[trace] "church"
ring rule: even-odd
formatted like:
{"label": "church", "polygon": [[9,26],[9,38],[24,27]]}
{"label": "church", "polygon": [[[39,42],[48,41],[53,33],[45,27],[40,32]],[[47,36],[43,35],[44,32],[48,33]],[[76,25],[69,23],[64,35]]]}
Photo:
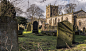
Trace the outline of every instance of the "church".
{"label": "church", "polygon": [[81,9],[81,10],[74,12],[66,14],[59,15],[58,12],[58,6],[53,5],[50,5],[46,6],[46,23],[51,26],[57,26],[58,22],[64,21],[64,20],[68,21],[72,24],[78,27],[79,30],[83,30],[84,26],[86,29],[86,12]]}

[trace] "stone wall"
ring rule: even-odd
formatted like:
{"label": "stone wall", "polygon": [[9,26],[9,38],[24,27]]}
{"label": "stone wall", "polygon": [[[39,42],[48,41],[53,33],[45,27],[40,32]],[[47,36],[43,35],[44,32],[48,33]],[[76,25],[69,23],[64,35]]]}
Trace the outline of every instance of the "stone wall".
{"label": "stone wall", "polygon": [[49,5],[47,6],[46,7],[46,18],[49,18],[53,16],[57,16],[58,14],[58,6],[53,5]]}
{"label": "stone wall", "polygon": [[[64,14],[62,17],[62,15],[50,18],[47,18],[47,22],[49,25],[51,20],[51,23],[52,21],[51,26],[57,26],[53,23],[57,22],[56,23],[66,20],[68,17],[68,21],[71,23],[73,23],[72,19],[73,17],[73,15],[71,14]],[[56,20],[55,21],[55,19],[56,19]]]}
{"label": "stone wall", "polygon": [[63,21],[67,19],[68,17],[68,20],[71,24],[72,22],[72,17],[73,19],[72,14],[66,14],[68,15],[63,15]]}
{"label": "stone wall", "polygon": [[74,15],[76,18],[76,24],[77,22],[76,26],[77,25],[79,30],[83,30],[83,26],[84,27],[86,28],[86,12],[82,10],[75,12]]}
{"label": "stone wall", "polygon": [[[0,20],[0,48],[1,46],[0,51],[4,51],[9,50],[10,51],[10,50],[14,51],[18,51],[18,25],[16,20],[12,18],[8,17],[2,17]],[[3,18],[5,19],[2,19]]]}
{"label": "stone wall", "polygon": [[[84,27],[86,28],[86,18],[77,18],[77,23],[78,29],[83,30],[83,26]],[[80,23],[78,22],[81,22],[81,26],[79,25]]]}

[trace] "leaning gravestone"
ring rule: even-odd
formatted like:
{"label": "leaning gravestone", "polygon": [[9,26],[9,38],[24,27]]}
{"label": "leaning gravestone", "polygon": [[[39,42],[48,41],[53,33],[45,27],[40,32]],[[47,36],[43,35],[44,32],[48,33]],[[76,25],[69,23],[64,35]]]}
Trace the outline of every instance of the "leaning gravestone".
{"label": "leaning gravestone", "polygon": [[31,25],[29,23],[27,26],[27,31],[31,31]]}
{"label": "leaning gravestone", "polygon": [[33,33],[38,33],[38,23],[39,22],[35,21],[33,23]]}
{"label": "leaning gravestone", "polygon": [[73,25],[67,21],[62,21],[64,22],[60,22],[58,23],[57,36],[57,48],[67,47],[72,45],[73,37]]}
{"label": "leaning gravestone", "polygon": [[5,17],[0,17],[0,48],[1,46],[0,51],[18,51],[18,25],[16,20],[10,17],[3,16]]}

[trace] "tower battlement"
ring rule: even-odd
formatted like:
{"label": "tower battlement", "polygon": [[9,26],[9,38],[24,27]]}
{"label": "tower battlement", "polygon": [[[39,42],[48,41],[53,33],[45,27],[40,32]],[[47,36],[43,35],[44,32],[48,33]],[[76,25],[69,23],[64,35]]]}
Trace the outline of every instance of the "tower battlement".
{"label": "tower battlement", "polygon": [[53,5],[49,4],[47,5],[46,6],[46,18],[53,17],[53,16],[57,16],[58,14],[58,6]]}

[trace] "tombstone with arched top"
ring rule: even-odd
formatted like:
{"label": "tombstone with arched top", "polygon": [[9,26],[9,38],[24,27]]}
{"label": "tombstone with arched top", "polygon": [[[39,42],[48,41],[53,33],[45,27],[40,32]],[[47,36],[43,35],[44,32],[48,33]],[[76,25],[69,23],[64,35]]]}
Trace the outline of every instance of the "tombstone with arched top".
{"label": "tombstone with arched top", "polygon": [[33,23],[33,32],[31,33],[38,33],[38,23],[39,22],[35,21]]}

